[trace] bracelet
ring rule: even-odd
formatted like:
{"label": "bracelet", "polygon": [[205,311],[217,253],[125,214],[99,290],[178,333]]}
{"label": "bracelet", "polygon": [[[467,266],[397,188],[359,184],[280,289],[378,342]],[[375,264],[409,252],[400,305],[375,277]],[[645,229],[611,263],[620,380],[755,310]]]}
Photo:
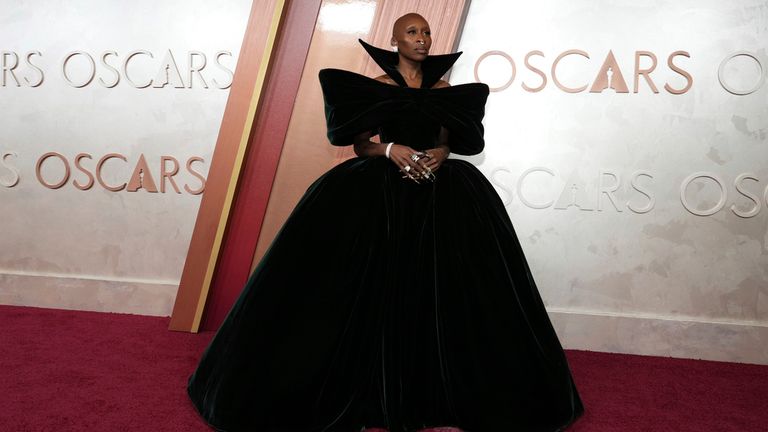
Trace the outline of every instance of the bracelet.
{"label": "bracelet", "polygon": [[388,142],[385,152],[385,154],[387,158],[390,158],[390,152],[391,148],[394,143],[395,142],[390,142],[389,144]]}

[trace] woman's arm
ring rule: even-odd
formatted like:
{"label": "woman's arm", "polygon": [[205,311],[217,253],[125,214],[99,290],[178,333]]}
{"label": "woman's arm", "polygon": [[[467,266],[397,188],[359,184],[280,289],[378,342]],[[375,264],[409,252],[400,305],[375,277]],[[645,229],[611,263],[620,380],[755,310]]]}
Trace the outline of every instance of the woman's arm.
{"label": "woman's arm", "polygon": [[[414,154],[421,155],[425,154],[408,146],[392,143],[389,153],[389,159],[405,174],[412,178],[418,178],[422,175],[426,174],[428,164],[431,158],[422,158],[415,162],[410,158]],[[363,157],[386,156],[386,149],[389,143],[384,144],[371,141],[371,132],[364,132],[354,137],[354,150],[357,155]],[[410,169],[406,169],[405,166],[410,166]]]}
{"label": "woman's arm", "polygon": [[366,157],[380,156],[385,155],[386,146],[370,140],[372,135],[370,131],[368,132],[364,132],[354,137],[354,151],[357,156]]}
{"label": "woman's arm", "polygon": [[[441,127],[441,129],[436,147],[425,152],[427,156],[426,165],[430,170],[435,171],[439,168],[450,153],[450,149],[448,145],[448,140],[449,132],[445,127]],[[450,87],[450,83],[440,79],[432,88],[441,88]]]}
{"label": "woman's arm", "polygon": [[432,171],[436,171],[448,157],[450,153],[450,149],[448,145],[448,140],[449,132],[445,127],[441,127],[437,145],[434,149],[427,150],[425,153],[427,157],[425,167],[429,168]]}

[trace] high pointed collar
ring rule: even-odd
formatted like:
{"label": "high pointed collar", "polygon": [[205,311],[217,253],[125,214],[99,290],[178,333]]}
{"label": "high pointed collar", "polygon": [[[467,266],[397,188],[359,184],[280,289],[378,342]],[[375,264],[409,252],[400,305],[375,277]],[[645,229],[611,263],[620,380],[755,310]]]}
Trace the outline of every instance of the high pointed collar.
{"label": "high pointed collar", "polygon": [[[439,55],[430,55],[421,63],[422,73],[422,81],[421,88],[430,88],[436,84],[442,77],[454,64],[462,52]],[[371,57],[384,71],[388,75],[398,84],[404,87],[408,87],[404,78],[399,72],[397,68],[399,61],[399,56],[397,52],[390,51],[375,47],[359,39],[359,41]]]}

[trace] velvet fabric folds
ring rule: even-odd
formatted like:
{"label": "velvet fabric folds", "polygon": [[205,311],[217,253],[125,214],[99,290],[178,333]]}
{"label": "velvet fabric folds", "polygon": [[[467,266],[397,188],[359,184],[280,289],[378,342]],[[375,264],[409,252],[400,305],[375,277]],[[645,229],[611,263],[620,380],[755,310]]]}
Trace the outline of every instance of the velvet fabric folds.
{"label": "velvet fabric folds", "polygon": [[[314,182],[291,214],[209,346],[189,382],[188,393],[202,416],[218,430],[272,432],[356,432],[365,427],[387,428],[392,432],[408,432],[430,427],[453,426],[469,432],[549,432],[562,430],[584,411],[562,349],[550,322],[504,205],[484,175],[467,161],[448,159],[436,173],[436,182],[417,184],[402,178],[394,164],[384,157],[358,157],[339,164]],[[410,89],[393,76],[400,86],[392,86],[347,71],[325,70],[319,74],[325,98],[329,140],[336,145],[348,145],[356,134],[371,131],[391,141],[421,149],[434,147],[441,127],[448,129],[452,152],[472,155],[483,150],[482,119],[488,88],[478,83],[439,89],[428,88],[450,67],[451,61],[424,62],[426,88]],[[367,47],[377,61],[386,65],[392,56]]]}

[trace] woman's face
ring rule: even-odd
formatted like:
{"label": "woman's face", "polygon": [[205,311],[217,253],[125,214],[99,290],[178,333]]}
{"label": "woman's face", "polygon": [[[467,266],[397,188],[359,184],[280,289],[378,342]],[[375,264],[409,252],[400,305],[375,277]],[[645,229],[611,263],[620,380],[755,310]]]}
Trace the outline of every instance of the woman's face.
{"label": "woman's face", "polygon": [[424,18],[416,14],[408,14],[398,19],[395,24],[393,31],[392,46],[396,45],[401,56],[414,61],[423,61],[428,55],[432,44],[431,33],[429,25]]}

